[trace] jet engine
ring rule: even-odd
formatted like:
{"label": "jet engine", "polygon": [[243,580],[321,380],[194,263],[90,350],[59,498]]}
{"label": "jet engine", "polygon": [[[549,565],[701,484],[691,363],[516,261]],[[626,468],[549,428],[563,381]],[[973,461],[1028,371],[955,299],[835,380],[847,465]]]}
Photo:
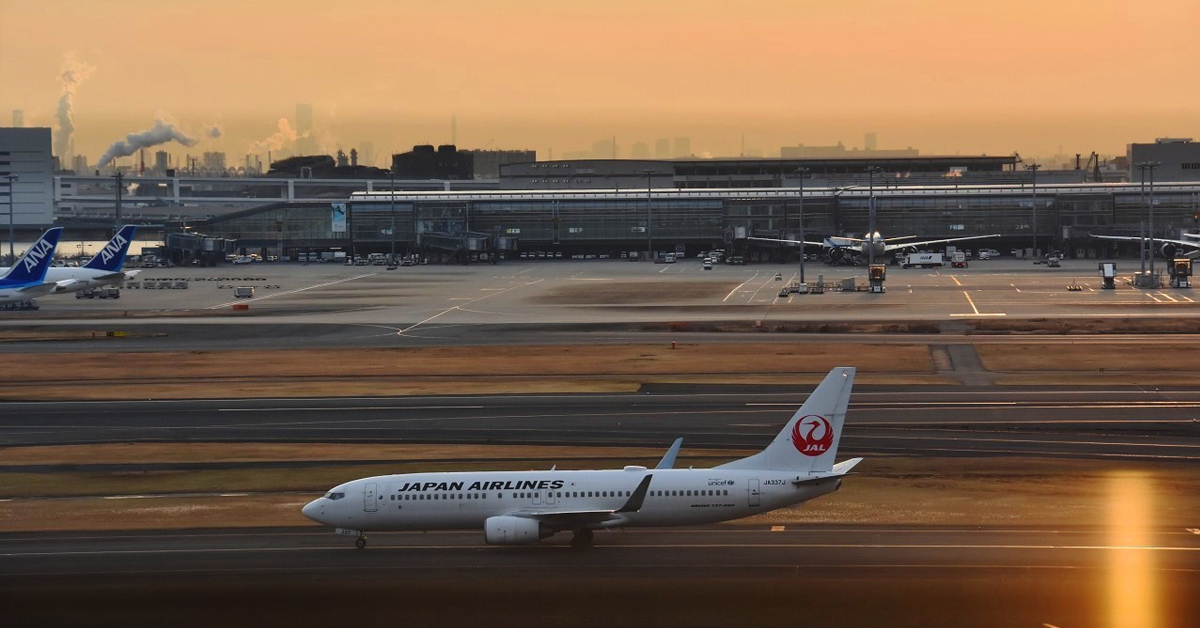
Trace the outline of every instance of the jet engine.
{"label": "jet engine", "polygon": [[828,262],[833,265],[841,263],[845,256],[845,251],[838,247],[834,247],[827,252]]}
{"label": "jet engine", "polygon": [[1175,259],[1178,249],[1175,244],[1169,243],[1164,243],[1161,248],[1161,253],[1164,258],[1170,260]]}
{"label": "jet engine", "polygon": [[484,528],[486,544],[495,545],[512,545],[533,544],[552,535],[552,531],[544,529],[538,521],[532,518],[512,516],[497,516],[486,519]]}

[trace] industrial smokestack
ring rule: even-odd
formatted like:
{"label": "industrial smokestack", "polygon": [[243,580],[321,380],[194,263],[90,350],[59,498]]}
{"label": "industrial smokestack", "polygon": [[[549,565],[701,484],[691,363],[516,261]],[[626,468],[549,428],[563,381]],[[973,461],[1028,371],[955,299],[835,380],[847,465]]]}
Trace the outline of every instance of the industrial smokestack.
{"label": "industrial smokestack", "polygon": [[172,141],[175,141],[185,146],[194,146],[198,141],[182,132],[173,124],[159,119],[152,128],[141,132],[128,134],[124,140],[119,140],[110,145],[98,163],[99,168],[105,166],[117,158],[131,155],[140,149],[154,146]]}
{"label": "industrial smokestack", "polygon": [[64,69],[59,79],[62,84],[62,92],[56,110],[56,116],[59,126],[59,131],[55,144],[55,153],[60,157],[66,158],[72,147],[72,138],[75,127],[73,121],[73,100],[77,87],[94,72],[94,67],[77,61],[72,54],[68,53],[64,59]]}

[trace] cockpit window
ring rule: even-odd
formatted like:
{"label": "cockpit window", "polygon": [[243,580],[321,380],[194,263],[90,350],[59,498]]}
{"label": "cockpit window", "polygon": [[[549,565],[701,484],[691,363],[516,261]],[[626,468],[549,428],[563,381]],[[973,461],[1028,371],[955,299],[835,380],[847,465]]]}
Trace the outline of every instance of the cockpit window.
{"label": "cockpit window", "polygon": [[326,498],[332,500],[337,500],[341,499],[345,497],[345,492],[333,492],[331,491],[325,495]]}

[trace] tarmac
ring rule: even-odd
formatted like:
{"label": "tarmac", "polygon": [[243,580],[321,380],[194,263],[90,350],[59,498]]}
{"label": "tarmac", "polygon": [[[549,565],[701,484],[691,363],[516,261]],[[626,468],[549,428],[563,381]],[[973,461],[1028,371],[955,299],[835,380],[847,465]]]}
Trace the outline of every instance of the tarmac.
{"label": "tarmac", "polygon": [[144,626],[149,625],[201,626],[225,623],[300,626],[490,625],[509,626],[963,626],[1195,626],[1200,609],[1200,534],[1148,525],[1131,530],[1079,527],[1054,528],[859,526],[793,526],[769,528],[731,525],[688,529],[638,529],[598,534],[592,551],[573,552],[562,534],[536,547],[491,547],[482,545],[479,532],[372,534],[367,549],[355,550],[351,540],[314,528],[95,534],[0,534],[0,600],[12,625]]}
{"label": "tarmac", "polygon": [[[0,446],[71,444],[142,441],[171,442],[365,442],[535,444],[664,447],[683,436],[687,448],[760,448],[770,441],[803,400],[809,387],[662,385],[634,394],[492,395],[442,397],[209,400],[48,401],[0,403],[0,415],[10,417],[0,424]],[[1167,388],[1100,391],[1078,387],[920,387],[858,386],[853,393],[841,455],[970,456],[1034,456],[1194,464],[1200,459],[1200,391]]]}
{"label": "tarmac", "polygon": [[[1200,305],[1190,289],[1136,289],[1121,281],[1115,290],[1102,289],[1094,260],[1068,260],[1058,269],[1011,259],[975,261],[967,269],[904,269],[888,266],[887,294],[828,289],[822,294],[780,296],[780,290],[800,280],[797,264],[718,265],[706,272],[695,258],[672,264],[631,263],[623,260],[507,261],[497,265],[385,267],[284,263],[143,270],[135,283],[141,287],[123,289],[120,300],[76,299],[67,294],[42,298],[38,312],[0,312],[0,330],[81,321],[100,325],[280,323],[360,326],[382,339],[437,337],[442,329],[476,325],[547,325],[648,322],[753,320],[758,321],[918,320],[959,321],[1043,317],[1058,319],[1107,317],[1142,318],[1200,316]],[[849,278],[865,285],[865,267],[827,266],[810,261],[806,266],[805,281],[834,286]],[[254,298],[234,299],[233,286],[255,286]],[[1117,261],[1123,275],[1132,273],[1135,261]],[[189,287],[147,289],[147,284]],[[247,311],[233,311],[233,305],[248,306]]]}

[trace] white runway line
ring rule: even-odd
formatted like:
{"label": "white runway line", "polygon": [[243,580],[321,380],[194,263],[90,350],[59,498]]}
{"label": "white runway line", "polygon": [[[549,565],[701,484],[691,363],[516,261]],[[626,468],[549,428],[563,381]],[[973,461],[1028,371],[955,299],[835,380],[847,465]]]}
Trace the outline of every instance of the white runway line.
{"label": "white runway line", "polygon": [[[404,336],[406,332],[410,331],[450,312],[461,309],[461,306],[453,306],[453,307],[445,309],[419,322],[402,329],[396,332],[396,336]],[[478,297],[465,302],[461,305],[466,305],[498,295],[519,288],[540,283],[545,280],[540,279],[538,280],[514,286]]]}
{"label": "white runway line", "polygon": [[759,273],[756,271],[754,275],[730,291],[727,295],[722,301],[723,303],[746,284],[756,278]]}
{"label": "white runway line", "polygon": [[271,294],[246,300],[237,300],[205,308],[210,310],[230,306],[239,303],[249,303],[306,291],[309,290],[347,282],[376,275],[379,273],[370,273],[324,283],[293,290]]}

